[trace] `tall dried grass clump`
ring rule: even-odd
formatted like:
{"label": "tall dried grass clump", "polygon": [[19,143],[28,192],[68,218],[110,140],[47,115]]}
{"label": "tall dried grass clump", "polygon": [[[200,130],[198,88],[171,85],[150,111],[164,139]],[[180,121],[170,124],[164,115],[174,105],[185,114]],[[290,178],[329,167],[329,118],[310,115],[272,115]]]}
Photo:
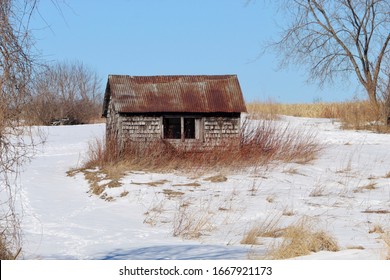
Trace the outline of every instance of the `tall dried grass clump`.
{"label": "tall dried grass clump", "polygon": [[274,247],[268,252],[267,257],[271,259],[287,259],[307,255],[314,252],[325,251],[339,251],[339,247],[335,239],[327,233],[321,230],[319,231],[315,230],[311,222],[307,218],[303,218],[295,224],[284,229],[283,234],[283,241],[278,246]]}
{"label": "tall dried grass clump", "polygon": [[274,121],[261,120],[259,121],[245,122],[242,127],[241,142],[241,153],[246,161],[250,159],[255,161],[261,159],[265,162],[268,162],[276,160],[287,162],[297,162],[304,163],[313,160],[321,150],[322,146],[317,142],[316,133],[310,130],[304,130],[290,127]]}
{"label": "tall dried grass clump", "polygon": [[245,121],[241,128],[240,137],[217,142],[215,146],[203,146],[203,142],[190,146],[174,146],[168,141],[162,140],[151,142],[127,142],[124,149],[119,150],[114,139],[110,139],[106,142],[98,140],[90,144],[86,162],[84,168],[90,168],[97,167],[108,170],[120,166],[129,169],[164,171],[180,170],[185,171],[202,171],[224,169],[239,169],[264,165],[276,160],[287,162],[295,161],[304,163],[314,159],[322,147],[317,142],[315,133],[308,131],[303,131],[280,125],[273,121],[265,120],[255,121]]}

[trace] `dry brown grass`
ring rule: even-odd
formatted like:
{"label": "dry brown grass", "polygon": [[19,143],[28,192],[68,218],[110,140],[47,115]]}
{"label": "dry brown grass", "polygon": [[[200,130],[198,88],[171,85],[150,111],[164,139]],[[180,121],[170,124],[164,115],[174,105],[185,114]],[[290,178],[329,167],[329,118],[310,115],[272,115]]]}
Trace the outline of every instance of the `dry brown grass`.
{"label": "dry brown grass", "polygon": [[160,217],[166,210],[165,209],[165,202],[166,201],[162,200],[157,202],[152,203],[152,204],[149,208],[144,214],[146,216],[143,222],[152,226],[156,226],[159,221],[161,220]]}
{"label": "dry brown grass", "polygon": [[241,241],[240,243],[243,244],[252,245],[256,245],[260,244],[259,238],[262,237],[278,238],[278,237],[282,236],[283,229],[279,228],[279,224],[281,216],[276,215],[267,217],[263,222],[257,223],[253,226],[245,233],[244,237]]}
{"label": "dry brown grass", "polygon": [[159,186],[164,185],[164,184],[170,182],[167,180],[159,180],[157,181],[145,182],[141,183],[137,182],[133,182],[130,184],[141,185],[145,185],[153,187],[155,187]]}
{"label": "dry brown grass", "polygon": [[311,253],[325,250],[326,251],[338,251],[339,247],[335,239],[327,233],[323,231],[319,231],[315,230],[311,222],[307,218],[303,218],[295,224],[288,227],[283,230],[283,241],[276,246],[272,246],[268,252],[266,258],[275,259],[287,259],[307,255]]}
{"label": "dry brown grass", "polygon": [[384,231],[382,227],[383,226],[377,225],[375,225],[371,227],[369,231],[369,234],[375,233],[382,234],[384,233]]}
{"label": "dry brown grass", "polygon": [[386,232],[382,234],[381,237],[387,247],[387,248],[386,252],[387,250],[386,260],[390,260],[390,232]]}
{"label": "dry brown grass", "polygon": [[248,190],[251,196],[256,196],[258,192],[261,185],[261,181],[259,182],[255,180],[254,179],[251,186]]}
{"label": "dry brown grass", "polygon": [[286,207],[283,211],[282,214],[284,216],[291,216],[295,215],[295,211],[292,209]]}
{"label": "dry brown grass", "polygon": [[192,187],[196,188],[201,186],[201,184],[197,182],[192,182],[190,183],[174,184],[171,186],[176,187]]}
{"label": "dry brown grass", "polygon": [[[272,121],[264,120],[260,121],[245,122],[242,126],[240,137],[229,141],[221,142],[215,147],[201,151],[199,147],[190,148],[174,147],[167,141],[163,140],[147,143],[128,142],[124,150],[119,150],[114,139],[104,141],[97,139],[89,144],[86,161],[81,168],[69,170],[67,175],[72,176],[81,171],[90,184],[91,192],[105,199],[104,192],[107,187],[116,187],[121,186],[121,178],[131,170],[142,170],[158,172],[181,172],[197,174],[237,170],[241,170],[245,168],[256,168],[260,166],[266,166],[275,161],[288,162],[306,163],[314,159],[323,148],[317,141],[316,134],[309,131],[299,131],[295,129],[291,129],[287,126],[281,126]],[[228,180],[223,174],[204,179],[211,182],[223,182]],[[162,185],[160,182],[138,183],[133,181],[133,184],[146,184],[150,186]],[[103,185],[101,180],[107,180]]]}
{"label": "dry brown grass", "polygon": [[381,119],[381,115],[378,115],[377,111],[373,109],[369,101],[353,100],[352,101],[328,103],[322,102],[307,104],[284,104],[272,102],[254,102],[246,105],[251,116],[256,119],[260,118],[273,119],[277,119],[279,115],[284,115],[300,117],[319,118],[328,118],[340,120],[344,129],[367,129],[382,132],[388,132],[388,128],[379,122]]}
{"label": "dry brown grass", "polygon": [[[109,179],[115,183],[120,184],[120,179],[130,170],[142,170],[162,172],[177,171],[199,173],[227,170],[238,170],[249,167],[263,166],[275,161],[306,163],[314,159],[323,147],[318,144],[315,134],[308,131],[300,131],[277,125],[274,121],[264,121],[245,122],[242,127],[239,139],[222,142],[212,149],[207,149],[200,152],[199,146],[189,150],[179,147],[174,147],[168,142],[163,140],[149,143],[142,143],[128,142],[124,151],[119,151],[114,140],[102,141],[97,139],[89,145],[86,161],[81,169],[69,171],[68,175],[73,175],[78,171],[83,171],[90,182],[96,189],[93,193],[100,194],[104,189],[93,177],[102,178],[101,174],[105,174],[104,179]],[[225,176],[219,175],[205,179],[214,182],[222,182],[228,180]],[[89,170],[94,170],[98,168],[100,174],[90,174]]]}
{"label": "dry brown grass", "polygon": [[319,197],[324,196],[326,195],[326,191],[325,191],[326,189],[324,185],[318,182],[314,185],[314,186],[313,190],[309,193],[309,197]]}
{"label": "dry brown grass", "polygon": [[372,191],[370,190],[375,190],[376,188],[377,183],[373,182],[368,184],[367,185],[361,186],[357,188],[354,190],[352,191],[355,193],[361,193],[365,191],[365,190]]}
{"label": "dry brown grass", "polygon": [[183,192],[170,189],[163,189],[163,194],[169,199],[170,199],[183,196],[185,193]]}
{"label": "dry brown grass", "polygon": [[219,175],[212,176],[204,179],[204,181],[209,181],[215,183],[223,182],[227,181],[227,178],[223,175],[219,174]]}
{"label": "dry brown grass", "polygon": [[10,260],[14,259],[12,254],[9,249],[6,245],[5,238],[3,238],[3,235],[0,235],[0,260]]}
{"label": "dry brown grass", "polygon": [[214,215],[212,211],[210,211],[210,205],[203,206],[200,208],[189,207],[189,203],[181,203],[175,212],[173,222],[173,230],[172,235],[175,237],[181,237],[184,239],[197,239],[214,229],[213,220]]}
{"label": "dry brown grass", "polygon": [[362,213],[371,214],[390,214],[390,210],[384,209],[376,209],[378,210],[371,209],[367,209],[363,211],[362,212]]}
{"label": "dry brown grass", "polygon": [[14,260],[18,258],[21,253],[21,248],[18,249],[13,252],[12,250],[11,252],[12,244],[7,244],[7,238],[4,232],[0,232],[0,260]]}

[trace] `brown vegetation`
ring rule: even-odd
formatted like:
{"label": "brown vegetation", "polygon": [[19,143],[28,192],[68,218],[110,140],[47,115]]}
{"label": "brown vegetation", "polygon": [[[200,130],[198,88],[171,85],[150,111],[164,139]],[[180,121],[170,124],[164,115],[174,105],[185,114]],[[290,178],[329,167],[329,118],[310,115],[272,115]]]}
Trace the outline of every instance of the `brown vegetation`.
{"label": "brown vegetation", "polygon": [[37,125],[62,125],[90,123],[96,122],[101,114],[101,102],[100,81],[96,74],[85,66],[83,63],[78,62],[74,63],[59,63],[52,65],[46,66],[44,70],[36,76],[34,80],[33,93],[30,101],[26,106],[25,112],[29,114],[24,118],[32,124]]}
{"label": "brown vegetation", "polygon": [[386,260],[390,260],[390,232],[386,232],[384,233],[383,233],[381,237],[386,245],[387,249],[387,251]]}
{"label": "brown vegetation", "polygon": [[323,102],[303,104],[283,104],[270,101],[266,102],[254,102],[246,105],[251,118],[258,119],[266,118],[267,119],[277,119],[281,115],[285,115],[298,117],[321,118],[328,118],[340,120],[343,129],[354,129],[359,130],[364,129],[382,132],[387,132],[388,130],[387,126],[381,121],[381,117],[376,110],[373,109],[369,101],[353,100],[352,101],[327,103]]}
{"label": "brown vegetation", "polygon": [[199,238],[203,235],[213,230],[213,219],[214,215],[212,211],[210,211],[210,205],[206,204],[199,208],[194,208],[188,207],[188,202],[183,204],[179,205],[174,215],[173,224],[173,228],[172,235],[175,237],[181,237],[185,239],[195,239]]}
{"label": "brown vegetation", "polygon": [[258,238],[275,238],[275,244],[271,245],[265,256],[251,256],[251,258],[282,259],[287,259],[297,257],[324,250],[325,251],[338,251],[339,247],[334,238],[327,233],[321,230],[317,230],[313,225],[313,222],[307,217],[302,218],[290,226],[281,228],[279,225],[281,216],[270,216],[262,222],[258,223],[247,231],[242,239],[241,244],[257,245],[261,244],[261,240]]}
{"label": "brown vegetation", "polygon": [[314,228],[308,219],[304,218],[295,224],[288,227],[283,230],[283,241],[278,245],[270,249],[267,254],[267,258],[276,259],[287,259],[307,255],[314,252],[325,251],[339,251],[339,247],[335,239],[327,233],[321,230],[319,231],[314,229]]}
{"label": "brown vegetation", "polygon": [[[254,167],[267,164],[273,161],[292,162],[304,163],[314,159],[322,147],[316,142],[316,135],[308,131],[300,131],[281,126],[272,121],[259,121],[245,122],[241,129],[240,139],[224,142],[214,148],[202,152],[196,147],[190,150],[172,147],[169,142],[163,140],[150,143],[143,143],[129,142],[123,151],[119,150],[114,139],[104,141],[96,139],[89,148],[84,168],[93,168],[97,167],[109,173],[118,168],[143,170],[166,171],[171,171],[175,170],[200,172],[210,170],[214,171],[226,169],[236,170],[248,167]],[[218,180],[225,180],[223,176],[219,176]],[[120,173],[124,172],[116,170]]]}
{"label": "brown vegetation", "polygon": [[6,244],[6,238],[2,233],[0,236],[0,260],[9,260],[14,259],[12,253],[10,252],[9,245]]}
{"label": "brown vegetation", "polygon": [[333,0],[330,5],[329,1],[302,0],[280,1],[280,11],[285,12],[286,25],[281,27],[280,38],[267,45],[271,50],[277,53],[281,66],[286,66],[290,64],[307,66],[308,80],[318,82],[320,86],[328,83],[332,84],[337,80],[349,79],[354,76],[370,103],[370,107],[381,119],[385,124],[390,122],[390,87],[389,62],[390,34],[388,30],[390,29],[389,12],[390,6],[389,1],[359,1]]}
{"label": "brown vegetation", "polygon": [[282,236],[283,230],[283,229],[279,227],[280,218],[282,217],[278,216],[271,216],[266,218],[263,222],[257,223],[246,232],[243,239],[241,240],[241,244],[254,245],[258,245],[260,241],[259,242],[259,237],[266,237],[277,238]]}

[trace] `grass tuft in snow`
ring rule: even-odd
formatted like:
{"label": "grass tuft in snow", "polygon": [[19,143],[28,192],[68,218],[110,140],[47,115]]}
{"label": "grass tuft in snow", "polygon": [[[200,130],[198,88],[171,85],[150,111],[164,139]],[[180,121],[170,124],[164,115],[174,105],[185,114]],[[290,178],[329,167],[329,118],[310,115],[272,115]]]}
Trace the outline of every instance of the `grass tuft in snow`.
{"label": "grass tuft in snow", "polygon": [[310,192],[309,197],[318,197],[325,196],[326,194],[325,190],[325,186],[322,183],[318,182],[314,185],[314,186],[313,190]]}
{"label": "grass tuft in snow", "polygon": [[319,231],[315,230],[311,222],[306,218],[302,218],[295,224],[288,227],[283,230],[283,241],[279,245],[271,247],[266,256],[266,258],[275,259],[287,259],[307,255],[313,252],[324,251],[338,251],[339,247],[335,239],[327,233],[323,231]]}
{"label": "grass tuft in snow", "polygon": [[263,222],[257,223],[253,226],[245,233],[244,237],[241,241],[240,243],[242,244],[251,245],[259,245],[260,243],[259,238],[262,237],[266,237],[277,238],[281,236],[282,234],[282,230],[279,226],[279,221],[280,223],[281,216],[277,215],[273,216],[271,216],[267,217]]}
{"label": "grass tuft in snow", "polygon": [[190,207],[190,203],[180,203],[174,214],[172,235],[175,237],[181,237],[185,239],[197,239],[206,234],[214,229],[213,222],[214,213],[210,210],[210,206],[194,207]]}
{"label": "grass tuft in snow", "polygon": [[383,227],[377,224],[375,225],[371,228],[370,227],[369,234],[376,233],[383,234],[384,232]]}
{"label": "grass tuft in snow", "polygon": [[217,175],[209,177],[204,179],[204,181],[209,181],[215,183],[224,182],[228,180],[226,176],[219,174],[221,175]]}
{"label": "grass tuft in snow", "polygon": [[387,247],[387,251],[386,260],[390,260],[390,232],[387,232],[383,233],[381,237]]}
{"label": "grass tuft in snow", "polygon": [[354,190],[352,191],[355,193],[361,193],[365,191],[365,190],[372,191],[370,190],[375,190],[376,188],[377,183],[373,182],[368,184],[367,185],[361,186],[357,188]]}

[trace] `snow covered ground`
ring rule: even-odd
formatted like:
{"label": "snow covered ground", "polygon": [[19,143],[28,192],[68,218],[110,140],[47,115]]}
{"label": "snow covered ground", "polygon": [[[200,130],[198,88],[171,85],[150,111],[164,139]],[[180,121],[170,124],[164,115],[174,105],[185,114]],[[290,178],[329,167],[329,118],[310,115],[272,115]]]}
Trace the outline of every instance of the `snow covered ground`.
{"label": "snow covered ground", "polygon": [[[123,178],[121,187],[107,189],[105,196],[113,200],[107,201],[89,193],[88,183],[81,172],[70,178],[66,173],[69,169],[80,166],[90,141],[95,137],[103,137],[105,128],[103,124],[75,126],[47,127],[48,140],[30,164],[26,165],[22,177],[22,189],[21,198],[23,206],[22,226],[24,234],[24,258],[29,259],[247,259],[254,255],[265,254],[268,247],[278,241],[273,238],[259,238],[260,245],[253,246],[239,244],[246,232],[256,225],[275,219],[280,227],[291,225],[303,217],[309,217],[316,227],[327,232],[337,240],[340,248],[338,252],[317,252],[300,259],[386,259],[388,252],[386,246],[380,236],[380,230],[390,231],[390,177],[390,135],[367,132],[346,131],[338,129],[338,123],[327,119],[312,119],[284,117],[280,121],[317,131],[320,142],[326,145],[317,160],[304,164],[278,164],[271,168],[248,171],[202,174],[159,174],[132,170]],[[205,179],[215,175],[226,177],[227,181],[215,182]]]}

